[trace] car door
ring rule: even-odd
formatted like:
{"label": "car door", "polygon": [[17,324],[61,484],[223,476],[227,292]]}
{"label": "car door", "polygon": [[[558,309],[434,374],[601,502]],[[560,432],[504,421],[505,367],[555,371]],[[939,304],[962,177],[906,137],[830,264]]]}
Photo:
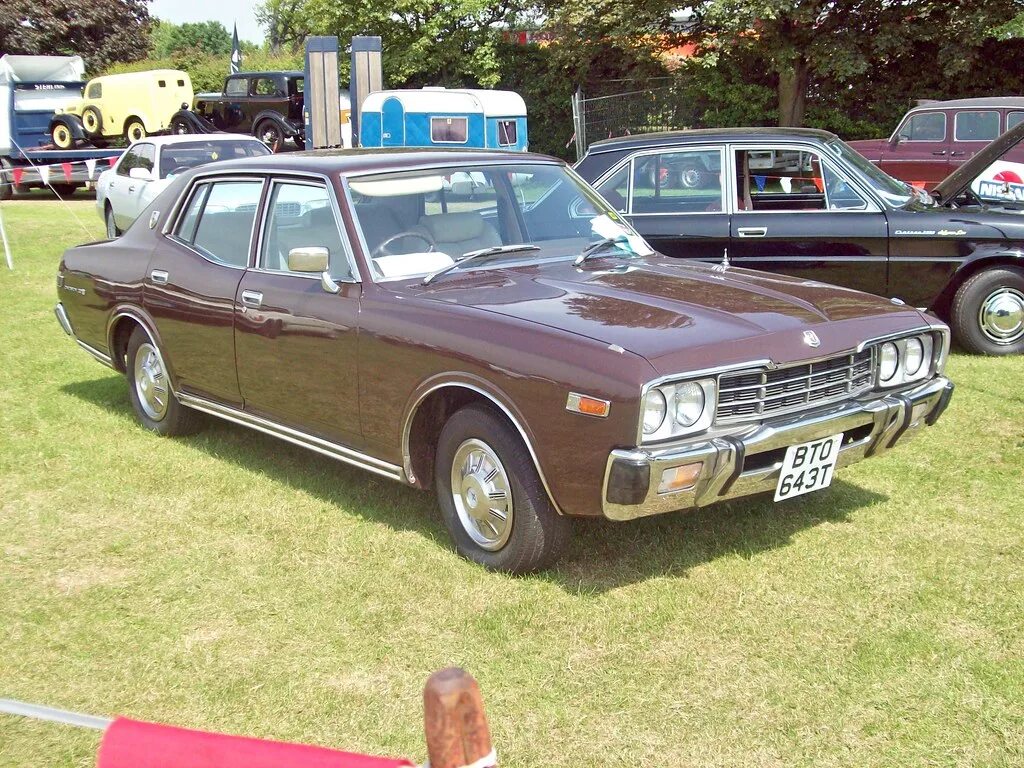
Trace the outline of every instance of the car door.
{"label": "car door", "polygon": [[882,170],[901,180],[929,190],[950,173],[950,133],[946,111],[938,110],[909,112],[894,134],[894,139],[882,154],[880,164]]}
{"label": "car door", "polygon": [[777,143],[731,147],[730,157],[736,192],[730,226],[730,260],[735,265],[840,285],[880,295],[887,291],[888,224],[882,210],[852,177],[842,172],[840,164],[812,145]]}
{"label": "car door", "polygon": [[144,304],[155,323],[168,362],[179,390],[232,406],[242,406],[235,364],[234,318],[237,289],[251,257],[254,223],[263,195],[264,179],[252,176],[200,177],[190,188],[187,200],[164,242],[152,255],[144,289]]}
{"label": "car door", "polygon": [[256,115],[266,110],[273,110],[284,116],[288,113],[288,99],[283,76],[267,76],[252,77],[250,91],[249,121],[254,120]]}
{"label": "car door", "polygon": [[[246,271],[237,288],[235,307],[235,349],[240,387],[245,409],[252,414],[352,445],[359,443],[357,342],[361,288],[347,240],[342,237],[335,196],[324,180],[281,178],[273,181],[267,198],[256,267]],[[309,263],[309,249],[327,249],[328,271],[336,282],[337,292],[325,290],[319,269]],[[306,265],[299,263],[304,248]]]}
{"label": "car door", "polygon": [[697,147],[638,152],[616,168],[597,187],[598,191],[626,217],[655,250],[672,257],[720,262],[729,243],[729,216],[726,206],[725,178],[723,174],[724,148],[719,145],[704,145]]}
{"label": "car door", "polygon": [[108,185],[108,199],[113,210],[115,222],[119,230],[125,230],[133,223],[144,206],[142,202],[146,186],[150,180],[131,178],[132,169],[139,168],[152,175],[155,164],[155,148],[152,143],[140,142],[131,146],[122,157],[116,167],[114,176]]}
{"label": "car door", "polygon": [[236,76],[227,78],[222,103],[216,107],[216,111],[220,111],[218,127],[225,131],[248,132],[251,126],[249,87],[249,78],[245,76]]}

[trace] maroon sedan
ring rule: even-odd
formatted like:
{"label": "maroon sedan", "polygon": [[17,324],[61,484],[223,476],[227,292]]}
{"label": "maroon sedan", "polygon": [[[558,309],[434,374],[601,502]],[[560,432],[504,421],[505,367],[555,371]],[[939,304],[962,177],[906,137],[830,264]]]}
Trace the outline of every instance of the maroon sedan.
{"label": "maroon sedan", "polygon": [[[85,351],[127,377],[129,396],[141,424],[161,434],[183,434],[198,427],[198,412],[225,418],[412,486],[433,489],[458,552],[491,568],[520,572],[551,565],[568,542],[571,517],[637,518],[760,493],[782,500],[828,487],[837,468],[885,452],[941,416],[953,387],[942,374],[950,335],[942,322],[907,306],[848,289],[716,264],[683,263],[655,254],[609,205],[559,161],[533,155],[460,151],[378,151],[297,154],[211,164],[178,178],[121,238],[67,250],[58,272],[58,321]],[[472,194],[458,194],[455,179],[475,180]]]}

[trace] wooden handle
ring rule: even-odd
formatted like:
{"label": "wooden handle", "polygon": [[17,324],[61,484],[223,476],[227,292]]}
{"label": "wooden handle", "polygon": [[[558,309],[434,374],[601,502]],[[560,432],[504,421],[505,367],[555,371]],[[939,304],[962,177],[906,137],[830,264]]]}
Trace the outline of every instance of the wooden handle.
{"label": "wooden handle", "polygon": [[424,690],[425,731],[430,768],[460,768],[471,764],[489,754],[492,748],[492,744],[478,684],[472,676],[460,668],[447,668],[430,675]]}

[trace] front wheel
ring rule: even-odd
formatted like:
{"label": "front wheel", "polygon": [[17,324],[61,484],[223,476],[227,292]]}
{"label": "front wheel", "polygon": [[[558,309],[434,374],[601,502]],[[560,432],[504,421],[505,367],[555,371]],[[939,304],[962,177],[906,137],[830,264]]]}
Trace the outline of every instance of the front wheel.
{"label": "front wheel", "polygon": [[458,552],[463,556],[492,570],[519,573],[536,571],[552,565],[566,548],[571,535],[571,521],[554,510],[531,458],[520,437],[502,417],[490,408],[482,405],[471,405],[455,413],[444,426],[439,439],[435,467],[435,486],[443,519]]}
{"label": "front wheel", "polygon": [[105,218],[106,234],[108,239],[115,239],[121,234],[116,225],[112,208],[109,204],[106,206],[104,220]]}
{"label": "front wheel", "polygon": [[68,126],[63,123],[57,123],[52,130],[51,135],[54,145],[61,149],[70,149],[75,143],[74,137]]}
{"label": "front wheel", "polygon": [[170,132],[175,135],[188,135],[193,133],[191,125],[183,119],[173,119],[170,126]]}
{"label": "front wheel", "polygon": [[994,268],[977,273],[967,280],[958,290],[954,298],[951,310],[951,323],[955,334],[962,346],[969,351],[977,354],[998,355],[1018,354],[1024,352],[1024,271],[1014,268]]}
{"label": "front wheel", "polygon": [[199,415],[179,403],[171,390],[169,373],[160,350],[141,327],[137,327],[130,336],[126,359],[126,366],[131,404],[140,423],[148,430],[167,436],[183,435],[195,432],[200,426]]}
{"label": "front wheel", "polygon": [[144,123],[138,118],[131,118],[126,122],[125,129],[125,135],[130,143],[146,138],[147,134]]}

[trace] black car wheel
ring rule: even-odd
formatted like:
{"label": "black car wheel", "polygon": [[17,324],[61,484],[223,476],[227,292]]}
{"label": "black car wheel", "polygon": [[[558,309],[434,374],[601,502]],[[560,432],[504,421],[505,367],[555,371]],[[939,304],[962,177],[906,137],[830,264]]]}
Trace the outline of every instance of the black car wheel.
{"label": "black car wheel", "polygon": [[254,135],[262,141],[275,152],[282,149],[285,141],[284,133],[281,127],[271,119],[264,119],[254,127]]}
{"label": "black car wheel", "polygon": [[470,405],[456,412],[442,429],[436,453],[435,486],[444,521],[457,550],[461,555],[490,569],[514,573],[526,573],[545,568],[554,563],[568,544],[571,534],[571,521],[554,510],[530,456],[520,437],[502,416],[484,405]]}
{"label": "black car wheel", "polygon": [[170,383],[170,376],[162,354],[156,344],[142,328],[136,327],[129,340],[126,358],[126,371],[129,384],[129,395],[133,409],[140,423],[147,429],[162,435],[169,436],[192,434],[201,426],[199,414],[181,405],[174,396]]}
{"label": "black car wheel", "polygon": [[51,187],[58,197],[65,198],[70,197],[74,195],[78,188],[78,184],[68,183],[55,183],[50,185]]}
{"label": "black car wheel", "polygon": [[170,132],[175,135],[188,135],[193,133],[192,128],[184,119],[176,119],[171,121]]}
{"label": "black car wheel", "polygon": [[994,268],[977,273],[967,280],[958,290],[954,298],[951,310],[952,327],[960,343],[970,352],[989,355],[1006,355],[1024,352],[1024,271],[1013,268]]}

